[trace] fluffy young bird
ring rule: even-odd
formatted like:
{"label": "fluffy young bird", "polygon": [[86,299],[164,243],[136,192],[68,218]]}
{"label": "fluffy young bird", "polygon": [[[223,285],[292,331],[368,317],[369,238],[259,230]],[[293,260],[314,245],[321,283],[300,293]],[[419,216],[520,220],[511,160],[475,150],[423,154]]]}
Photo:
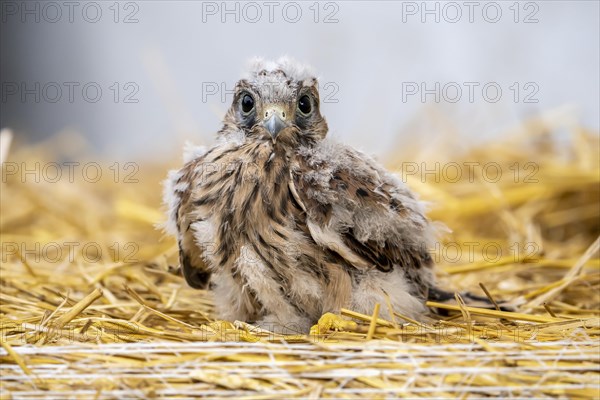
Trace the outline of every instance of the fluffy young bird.
{"label": "fluffy young bird", "polygon": [[[435,288],[430,251],[435,230],[425,216],[423,205],[405,184],[364,153],[327,139],[328,126],[320,112],[317,80],[308,68],[283,57],[275,62],[255,61],[247,78],[237,82],[232,105],[226,114],[216,144],[208,149],[198,149],[190,155],[180,170],[170,172],[165,189],[165,200],[168,206],[168,228],[178,238],[180,262],[186,281],[194,288],[210,288],[213,292],[218,317],[227,320],[241,320],[278,332],[305,332],[326,312],[337,312],[342,307],[369,314],[376,303],[386,304],[386,294],[394,310],[417,320],[428,313],[424,303],[427,297],[442,300],[451,295]],[[385,305],[381,310],[383,318],[390,318]]]}

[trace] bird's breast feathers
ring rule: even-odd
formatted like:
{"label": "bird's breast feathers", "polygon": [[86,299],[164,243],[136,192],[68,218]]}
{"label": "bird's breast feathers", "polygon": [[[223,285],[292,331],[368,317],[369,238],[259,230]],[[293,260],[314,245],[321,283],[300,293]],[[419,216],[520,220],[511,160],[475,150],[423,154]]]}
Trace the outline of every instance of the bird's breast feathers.
{"label": "bird's breast feathers", "polygon": [[214,238],[202,237],[217,244],[215,252],[223,258],[236,251],[236,244],[245,241],[270,244],[275,247],[306,236],[320,246],[338,254],[354,267],[361,269],[377,268],[385,271],[417,254],[422,255],[423,260],[407,260],[413,263],[426,262],[427,246],[432,238],[431,228],[423,213],[423,206],[399,179],[386,171],[368,156],[341,144],[326,139],[314,145],[300,147],[291,153],[267,141],[224,141],[191,161],[176,175],[179,179],[174,186],[188,188],[181,193],[177,216],[180,231],[190,229],[190,225],[198,221],[206,231],[206,220],[213,225]]}

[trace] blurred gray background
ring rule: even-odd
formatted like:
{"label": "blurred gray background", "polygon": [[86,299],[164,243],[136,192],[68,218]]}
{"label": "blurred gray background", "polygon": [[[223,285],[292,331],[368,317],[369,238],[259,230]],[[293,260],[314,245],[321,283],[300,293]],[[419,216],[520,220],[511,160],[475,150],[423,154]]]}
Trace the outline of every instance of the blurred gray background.
{"label": "blurred gray background", "polygon": [[446,130],[469,142],[490,138],[540,112],[566,105],[571,106],[584,126],[597,131],[600,127],[600,10],[598,1],[399,2],[385,1],[285,2],[101,1],[95,2],[1,1],[1,127],[11,127],[19,140],[38,141],[64,131],[81,132],[99,154],[132,159],[170,157],[186,139],[202,144],[210,143],[231,100],[229,92],[241,75],[247,60],[255,55],[273,59],[285,54],[312,65],[320,77],[322,108],[333,135],[350,144],[380,156],[402,143],[410,143],[425,131],[434,136]]}

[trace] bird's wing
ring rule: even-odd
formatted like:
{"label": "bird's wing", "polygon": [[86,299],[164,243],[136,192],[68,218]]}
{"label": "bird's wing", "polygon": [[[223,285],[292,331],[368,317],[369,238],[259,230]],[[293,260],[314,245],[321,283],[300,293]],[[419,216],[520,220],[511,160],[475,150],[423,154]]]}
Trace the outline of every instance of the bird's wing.
{"label": "bird's wing", "polygon": [[194,182],[201,182],[203,170],[202,165],[207,153],[202,149],[195,149],[195,155],[179,170],[170,171],[164,187],[164,201],[168,208],[168,220],[166,226],[166,230],[177,237],[179,248],[179,259],[184,278],[190,286],[201,289],[206,288],[210,277],[210,273],[202,257],[203,249],[198,246],[195,239],[195,223],[203,219],[198,214],[199,209],[193,205],[193,196]]}
{"label": "bird's wing", "polygon": [[433,228],[424,215],[424,206],[398,178],[387,171],[367,155],[342,145],[324,142],[313,147],[302,148],[298,153],[291,174],[290,189],[295,199],[306,213],[306,222],[312,237],[319,244],[337,253],[352,265],[361,270],[376,268],[382,271],[388,271],[398,266],[417,275],[428,275],[416,273],[422,267],[430,267],[432,263],[429,251],[433,238]]}

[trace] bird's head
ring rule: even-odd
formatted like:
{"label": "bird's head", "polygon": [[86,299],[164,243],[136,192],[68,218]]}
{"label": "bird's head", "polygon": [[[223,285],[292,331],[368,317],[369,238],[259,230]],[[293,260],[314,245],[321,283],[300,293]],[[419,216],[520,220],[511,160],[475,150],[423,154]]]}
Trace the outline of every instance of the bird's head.
{"label": "bird's head", "polygon": [[325,137],[328,130],[327,123],[320,113],[318,83],[309,68],[288,58],[281,58],[275,62],[270,62],[260,59],[253,60],[248,76],[237,83],[235,88],[233,102],[225,117],[223,131],[239,130],[249,139],[273,141],[273,144],[290,145],[315,142]]}

